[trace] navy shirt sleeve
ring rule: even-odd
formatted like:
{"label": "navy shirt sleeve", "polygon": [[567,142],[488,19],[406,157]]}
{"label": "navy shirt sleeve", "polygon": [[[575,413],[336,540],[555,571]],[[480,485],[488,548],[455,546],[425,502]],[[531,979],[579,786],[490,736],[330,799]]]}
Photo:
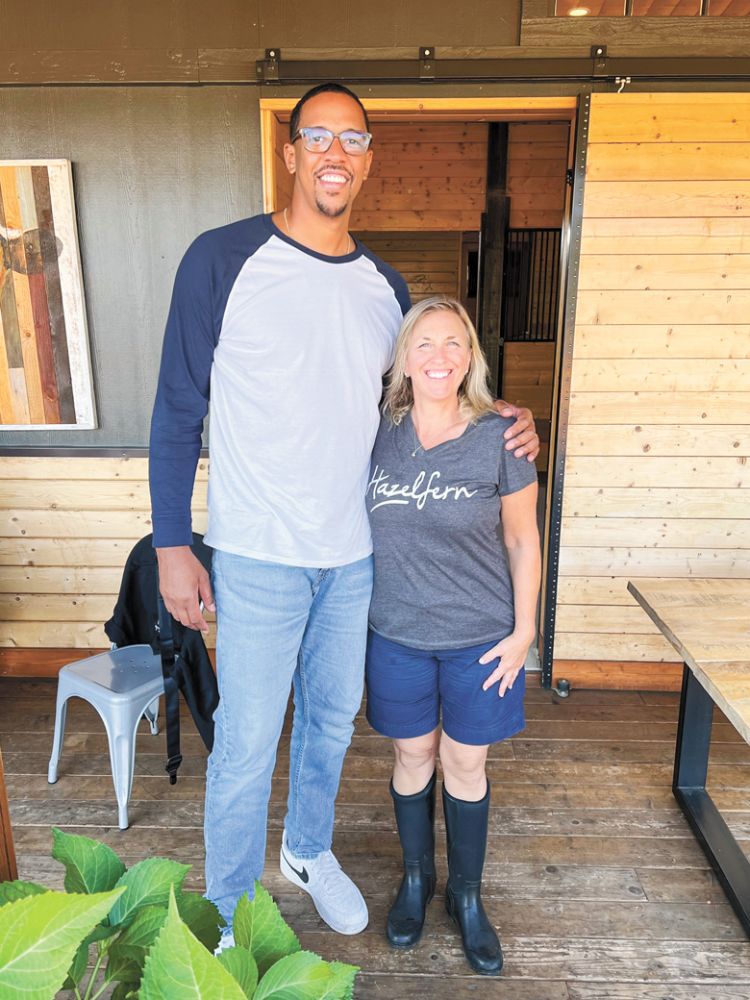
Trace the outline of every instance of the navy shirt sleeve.
{"label": "navy shirt sleeve", "polygon": [[209,407],[211,369],[228,299],[235,281],[245,263],[272,235],[268,216],[262,215],[246,219],[203,233],[189,247],[177,271],[166,328],[150,436],[149,469],[154,547],[168,547],[192,544],[191,501],[204,421]]}
{"label": "navy shirt sleeve", "polygon": [[200,453],[203,424],[208,411],[210,374],[218,333],[215,306],[215,282],[207,233],[195,240],[185,255],[177,271],[166,328],[156,397],[151,426],[149,458],[149,476],[152,504],[153,541],[156,547],[192,544],[191,523],[191,500],[196,468]]}
{"label": "navy shirt sleeve", "polygon": [[410,294],[406,282],[399,272],[376,255],[369,248],[362,246],[363,252],[366,257],[371,260],[378,270],[383,276],[391,287],[402,311],[402,315],[406,315],[411,306]]}

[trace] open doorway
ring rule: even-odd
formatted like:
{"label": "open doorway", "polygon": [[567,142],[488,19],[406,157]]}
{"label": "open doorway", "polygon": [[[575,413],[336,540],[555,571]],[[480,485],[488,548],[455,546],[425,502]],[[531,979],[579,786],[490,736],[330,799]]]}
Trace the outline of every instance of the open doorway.
{"label": "open doorway", "polygon": [[[352,213],[351,227],[356,236],[404,276],[414,302],[439,292],[460,298],[477,323],[497,393],[510,402],[528,405],[534,412],[543,446],[537,461],[540,484],[539,522],[544,546],[544,573],[549,565],[547,543],[550,521],[550,455],[555,436],[555,390],[561,358],[563,292],[570,211],[569,171],[573,162],[576,103],[574,97],[477,99],[365,100],[373,131],[374,165]],[[265,209],[272,212],[289,200],[292,186],[281,156],[294,99],[261,100]],[[534,654],[526,666],[539,666]]]}

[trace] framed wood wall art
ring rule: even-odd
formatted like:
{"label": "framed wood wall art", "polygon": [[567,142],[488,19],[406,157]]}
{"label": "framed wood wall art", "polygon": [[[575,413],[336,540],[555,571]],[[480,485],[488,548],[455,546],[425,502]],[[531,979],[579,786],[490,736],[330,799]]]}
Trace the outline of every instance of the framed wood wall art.
{"label": "framed wood wall art", "polygon": [[0,425],[4,429],[90,429],[96,427],[96,418],[81,265],[74,204],[71,165],[67,159],[0,161]]}

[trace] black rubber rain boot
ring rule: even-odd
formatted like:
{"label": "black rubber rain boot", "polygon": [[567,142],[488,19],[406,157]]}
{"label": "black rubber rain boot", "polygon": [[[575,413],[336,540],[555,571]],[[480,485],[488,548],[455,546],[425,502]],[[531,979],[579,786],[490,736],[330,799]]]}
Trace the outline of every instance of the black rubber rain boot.
{"label": "black rubber rain boot", "polygon": [[427,786],[420,792],[406,796],[396,793],[391,782],[390,790],[394,803],[394,808],[403,855],[404,875],[395,901],[388,914],[386,926],[386,936],[391,945],[398,948],[410,948],[418,942],[424,925],[426,907],[433,897],[436,879],[434,857],[434,826],[436,778],[434,773]]}
{"label": "black rubber rain boot", "polygon": [[452,797],[443,786],[442,791],[447,840],[449,873],[446,889],[446,910],[459,928],[466,957],[473,970],[484,975],[498,975],[504,963],[499,939],[484,910],[480,894],[487,836],[490,794],[489,781],[484,799],[476,802],[465,801]]}

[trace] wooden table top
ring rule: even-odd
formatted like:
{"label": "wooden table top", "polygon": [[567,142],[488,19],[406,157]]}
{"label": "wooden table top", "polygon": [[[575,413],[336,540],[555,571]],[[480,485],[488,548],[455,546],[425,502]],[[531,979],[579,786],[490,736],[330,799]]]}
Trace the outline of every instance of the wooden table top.
{"label": "wooden table top", "polygon": [[746,740],[750,744],[750,579],[632,579],[627,588],[656,625],[677,650],[716,703]]}

